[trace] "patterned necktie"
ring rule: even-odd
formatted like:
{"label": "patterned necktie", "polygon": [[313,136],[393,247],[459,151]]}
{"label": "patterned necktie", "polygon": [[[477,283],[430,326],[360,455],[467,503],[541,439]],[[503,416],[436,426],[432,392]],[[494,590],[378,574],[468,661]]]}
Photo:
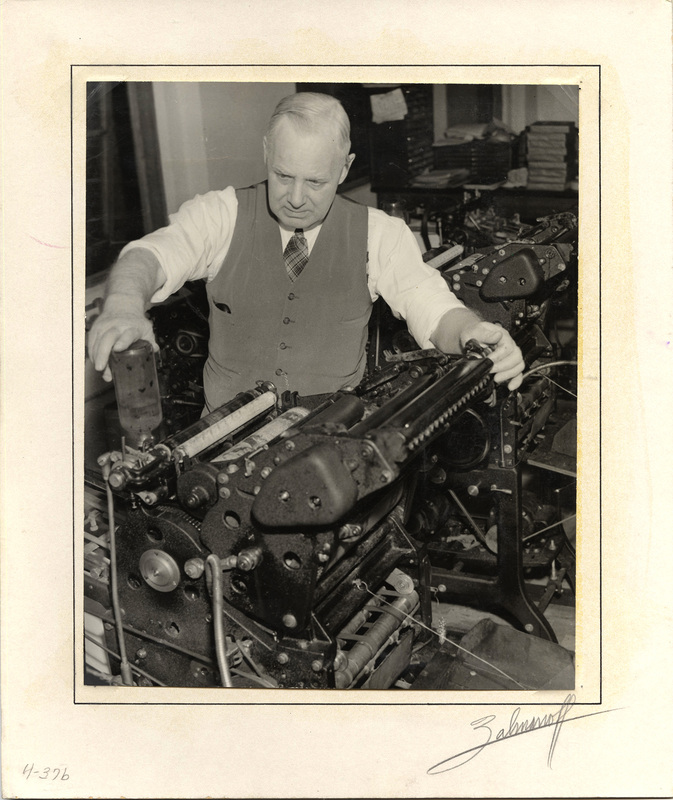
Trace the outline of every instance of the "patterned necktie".
{"label": "patterned necktie", "polygon": [[309,259],[307,242],[302,229],[296,229],[293,235],[288,242],[284,251],[284,259],[289,279],[293,281],[298,277],[306,265]]}

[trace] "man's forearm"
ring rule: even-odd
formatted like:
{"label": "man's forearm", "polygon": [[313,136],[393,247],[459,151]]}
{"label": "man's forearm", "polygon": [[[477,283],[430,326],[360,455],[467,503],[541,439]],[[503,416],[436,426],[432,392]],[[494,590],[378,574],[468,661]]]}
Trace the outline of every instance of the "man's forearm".
{"label": "man's forearm", "polygon": [[106,285],[105,302],[105,311],[109,313],[121,312],[138,314],[143,315],[153,295],[161,286],[165,279],[163,271],[157,258],[151,251],[143,248],[134,248],[117,261],[111,271]]}

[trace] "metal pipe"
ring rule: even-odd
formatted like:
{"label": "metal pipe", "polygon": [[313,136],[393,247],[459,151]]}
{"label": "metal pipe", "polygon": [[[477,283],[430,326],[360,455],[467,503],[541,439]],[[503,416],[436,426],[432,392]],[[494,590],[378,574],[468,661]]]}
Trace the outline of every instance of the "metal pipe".
{"label": "metal pipe", "polygon": [[210,570],[212,585],[213,617],[216,654],[223,686],[232,689],[233,685],[226,652],[226,646],[223,623],[223,608],[221,574],[222,568],[219,557],[211,553],[206,560],[206,568]]}
{"label": "metal pipe", "polygon": [[133,686],[133,679],[130,665],[127,658],[118,589],[116,541],[114,502],[112,490],[109,483],[110,471],[110,461],[108,456],[102,464],[103,476],[105,480],[108,511],[110,552],[110,587],[113,612],[120,654],[120,668],[122,680],[125,685]]}
{"label": "metal pipe", "polygon": [[419,605],[419,595],[414,591],[407,595],[399,597],[388,605],[382,606],[380,610],[381,616],[354,646],[345,655],[347,659],[343,667],[335,671],[335,682],[336,688],[344,689],[351,685],[371,660],[375,657],[391,635],[397,630]]}

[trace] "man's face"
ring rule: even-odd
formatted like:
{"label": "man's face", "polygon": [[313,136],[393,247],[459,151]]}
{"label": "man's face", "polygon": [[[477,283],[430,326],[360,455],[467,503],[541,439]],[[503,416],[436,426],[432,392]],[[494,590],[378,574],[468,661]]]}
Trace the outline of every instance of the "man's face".
{"label": "man's face", "polygon": [[307,132],[299,131],[291,121],[284,119],[279,122],[271,141],[263,143],[268,174],[268,198],[270,208],[281,224],[291,229],[300,228],[307,230],[321,223],[327,215],[335,196],[338,185],[345,179],[354,155],[345,157],[327,131]]}

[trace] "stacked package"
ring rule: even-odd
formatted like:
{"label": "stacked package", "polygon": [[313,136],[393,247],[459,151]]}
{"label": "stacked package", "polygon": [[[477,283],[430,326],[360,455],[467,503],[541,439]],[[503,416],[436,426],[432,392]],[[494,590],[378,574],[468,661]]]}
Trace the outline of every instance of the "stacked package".
{"label": "stacked package", "polygon": [[433,142],[435,170],[448,170],[467,169],[469,173],[469,181],[484,188],[495,188],[505,182],[508,172],[512,165],[512,152],[515,135],[502,121],[494,119],[489,123],[459,124],[449,127],[440,140]]}
{"label": "stacked package", "polygon": [[574,180],[577,174],[577,129],[574,123],[554,122],[537,122],[527,128],[526,137],[528,176],[527,188],[537,190],[563,191],[571,180]]}

